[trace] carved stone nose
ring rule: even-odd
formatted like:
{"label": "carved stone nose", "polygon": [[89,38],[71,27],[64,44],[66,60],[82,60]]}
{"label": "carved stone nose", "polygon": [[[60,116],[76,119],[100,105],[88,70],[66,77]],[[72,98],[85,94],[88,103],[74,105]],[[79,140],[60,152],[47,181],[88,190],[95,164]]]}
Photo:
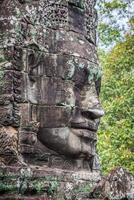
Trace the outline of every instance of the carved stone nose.
{"label": "carved stone nose", "polygon": [[103,116],[104,114],[104,110],[101,108],[91,108],[86,111],[89,117],[95,119],[97,119]]}

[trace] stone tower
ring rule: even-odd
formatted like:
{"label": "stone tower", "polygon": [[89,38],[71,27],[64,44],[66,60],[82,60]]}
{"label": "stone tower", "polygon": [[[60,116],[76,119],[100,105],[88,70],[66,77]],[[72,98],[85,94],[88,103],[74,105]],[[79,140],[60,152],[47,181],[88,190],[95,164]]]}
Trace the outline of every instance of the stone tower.
{"label": "stone tower", "polygon": [[1,39],[0,43],[1,59],[1,75],[0,114],[0,123],[1,127],[0,144],[1,144],[0,151],[1,163],[8,165],[25,163],[29,164],[69,170],[86,170],[92,172],[99,171],[99,163],[96,151],[97,131],[100,118],[104,113],[101,107],[99,100],[100,83],[101,75],[96,52],[96,37],[97,17],[94,0],[36,0],[32,1],[22,0],[3,0],[0,4],[0,28]]}

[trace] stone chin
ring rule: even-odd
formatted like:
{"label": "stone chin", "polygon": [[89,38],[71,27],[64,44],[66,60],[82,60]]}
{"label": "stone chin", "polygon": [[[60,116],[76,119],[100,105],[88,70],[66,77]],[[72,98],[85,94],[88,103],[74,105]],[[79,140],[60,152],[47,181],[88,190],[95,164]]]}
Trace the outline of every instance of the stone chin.
{"label": "stone chin", "polygon": [[44,145],[50,149],[53,150],[61,155],[65,155],[69,157],[81,158],[82,157],[89,158],[95,155],[95,145],[94,145],[96,142],[96,133],[85,129],[75,129],[67,127],[63,127],[65,128],[40,128],[38,134],[38,138],[41,142]]}

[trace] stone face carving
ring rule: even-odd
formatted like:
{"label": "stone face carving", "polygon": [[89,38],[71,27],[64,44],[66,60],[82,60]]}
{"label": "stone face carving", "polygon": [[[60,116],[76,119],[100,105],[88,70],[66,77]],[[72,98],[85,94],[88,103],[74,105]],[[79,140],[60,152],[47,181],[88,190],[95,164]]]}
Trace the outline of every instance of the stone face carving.
{"label": "stone face carving", "polygon": [[[8,129],[11,127],[16,130],[16,143],[15,152],[23,157],[24,161],[29,163],[72,170],[78,169],[99,170],[99,164],[96,152],[97,131],[100,118],[104,113],[99,102],[100,80],[101,76],[96,51],[96,36],[97,16],[95,8],[95,1],[85,0],[60,0],[56,1],[52,0],[41,0],[39,1],[14,1],[14,5],[10,0],[5,10],[1,9],[4,4],[4,0],[2,4],[0,12],[1,19],[0,24],[2,24],[1,33],[3,38],[0,44],[3,52],[3,60],[2,65],[6,80],[4,84],[4,90],[1,94],[1,102],[0,124]],[[8,137],[6,133],[4,138]],[[8,134],[10,138],[12,134]]]}

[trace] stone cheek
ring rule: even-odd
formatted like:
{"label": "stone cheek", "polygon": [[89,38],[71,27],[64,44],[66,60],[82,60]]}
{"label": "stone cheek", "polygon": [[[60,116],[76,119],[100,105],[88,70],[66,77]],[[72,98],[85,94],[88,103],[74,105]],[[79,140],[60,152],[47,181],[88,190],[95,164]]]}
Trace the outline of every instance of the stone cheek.
{"label": "stone cheek", "polygon": [[[96,27],[97,15],[94,6],[94,1],[77,1],[73,0],[65,1],[53,1],[41,0],[32,2],[26,1],[15,1],[15,4],[9,1],[4,11],[5,1],[1,2],[0,15],[0,19],[2,39],[0,46],[3,50],[3,60],[1,65],[4,72],[1,79],[3,83],[0,98],[0,125],[3,127],[11,127],[17,131],[16,144],[15,148],[13,148],[16,153],[16,160],[20,161],[19,154],[23,157],[25,162],[36,164],[45,164],[50,167],[54,167],[73,170],[77,169],[98,170],[98,161],[96,153],[96,133],[99,123],[99,119],[102,115],[101,106],[98,97],[97,87],[98,83],[97,75],[99,72],[98,61],[96,51]],[[10,134],[4,136],[10,139]]]}

